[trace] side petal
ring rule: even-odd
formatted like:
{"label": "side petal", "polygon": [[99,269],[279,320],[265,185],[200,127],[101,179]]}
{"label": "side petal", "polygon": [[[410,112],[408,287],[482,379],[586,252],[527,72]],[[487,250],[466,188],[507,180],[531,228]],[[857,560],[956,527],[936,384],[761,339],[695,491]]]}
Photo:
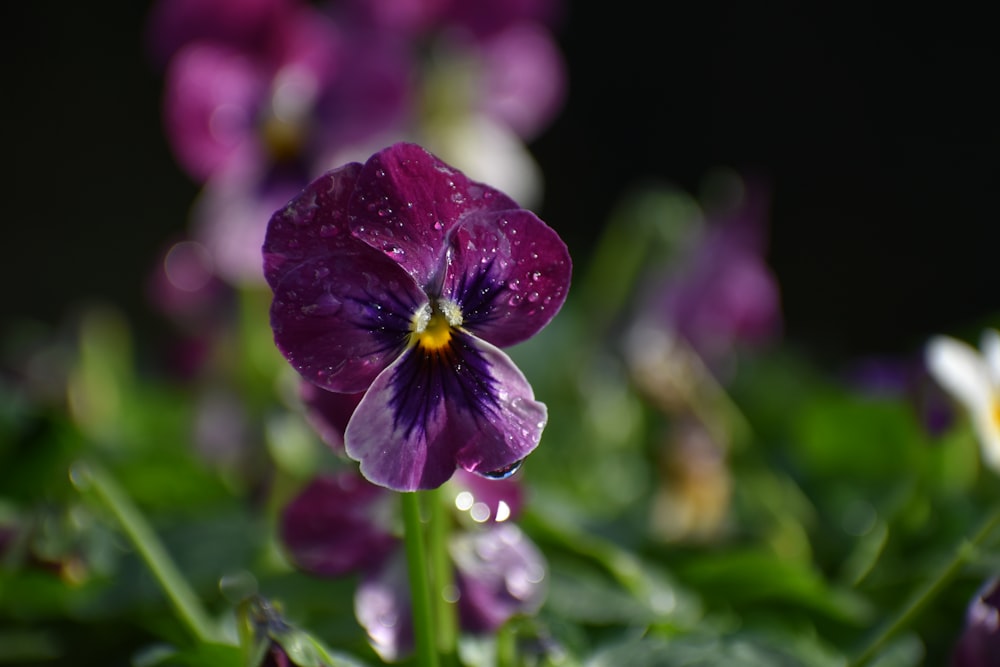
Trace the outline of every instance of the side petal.
{"label": "side petal", "polygon": [[340,253],[360,244],[349,234],[347,222],[347,206],[361,170],[360,163],[350,163],[318,177],[285,206],[273,214],[269,222],[263,244],[264,274],[269,285],[274,288],[288,272],[304,262]]}
{"label": "side petal", "polygon": [[444,256],[447,236],[463,217],[477,211],[515,209],[518,205],[504,194],[486,185],[474,182],[418,145],[405,143],[398,143],[375,154],[366,162],[359,177],[355,196],[351,203],[351,229],[355,236],[394,260],[422,287],[430,286],[438,276]]}
{"label": "side petal", "polygon": [[449,346],[430,354],[418,346],[411,347],[375,379],[349,422],[345,435],[346,454],[360,462],[362,473],[372,482],[400,491],[435,488],[447,481],[458,467],[484,475],[514,466],[536,448],[547,419],[546,407],[535,400],[530,385],[508,356],[497,348],[470,335],[456,331]]}
{"label": "side petal", "polygon": [[275,286],[271,312],[271,323],[277,347],[299,373],[306,379],[329,391],[348,393],[364,391],[376,376],[392,362],[405,347],[413,314],[427,301],[426,296],[396,264],[359,243],[359,247],[299,264]]}
{"label": "side petal", "polygon": [[542,329],[562,307],[570,285],[572,265],[566,245],[551,228],[528,210],[485,212],[470,216],[455,229],[450,240],[448,266],[441,295],[459,304],[463,315],[463,326],[475,335],[502,348],[527,340]]}

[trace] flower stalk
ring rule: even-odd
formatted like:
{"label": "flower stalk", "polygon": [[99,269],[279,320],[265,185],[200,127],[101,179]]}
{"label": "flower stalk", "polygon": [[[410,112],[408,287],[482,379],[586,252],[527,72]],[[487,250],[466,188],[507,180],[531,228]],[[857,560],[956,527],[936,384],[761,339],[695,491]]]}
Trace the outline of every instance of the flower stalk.
{"label": "flower stalk", "polygon": [[429,519],[428,534],[428,556],[431,579],[433,583],[433,596],[436,627],[436,643],[444,667],[452,664],[457,653],[457,629],[458,623],[456,610],[457,588],[454,580],[452,560],[448,550],[449,519],[439,492],[435,490],[422,493],[429,503],[428,512]]}
{"label": "flower stalk", "polygon": [[83,492],[90,490],[111,512],[168,597],[179,618],[198,641],[204,643],[222,643],[213,623],[194,592],[143,515],[111,475],[100,466],[92,462],[77,462],[70,470],[71,479],[76,487]]}
{"label": "flower stalk", "polygon": [[414,492],[402,492],[400,496],[405,535],[405,546],[411,598],[412,618],[417,664],[423,667],[439,667],[440,663],[438,657],[428,563],[424,533],[424,525],[421,515],[421,494]]}

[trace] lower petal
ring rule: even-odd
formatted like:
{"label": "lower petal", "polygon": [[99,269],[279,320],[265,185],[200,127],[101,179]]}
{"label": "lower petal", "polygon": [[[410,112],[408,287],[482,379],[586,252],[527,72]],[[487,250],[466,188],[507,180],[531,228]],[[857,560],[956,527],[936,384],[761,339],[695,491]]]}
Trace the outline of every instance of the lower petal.
{"label": "lower petal", "polygon": [[545,405],[535,400],[530,385],[508,356],[499,349],[468,334],[458,332],[447,347],[428,353],[418,346],[411,347],[376,378],[350,420],[345,434],[346,454],[361,462],[361,471],[370,481],[400,491],[435,488],[447,481],[458,467],[485,475],[512,466],[528,455],[538,445],[547,417]]}

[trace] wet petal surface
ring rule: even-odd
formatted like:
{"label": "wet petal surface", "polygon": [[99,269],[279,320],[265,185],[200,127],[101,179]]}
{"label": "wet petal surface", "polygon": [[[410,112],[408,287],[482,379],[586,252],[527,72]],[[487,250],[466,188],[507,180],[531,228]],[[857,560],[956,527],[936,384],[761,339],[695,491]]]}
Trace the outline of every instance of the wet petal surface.
{"label": "wet petal surface", "polygon": [[479,213],[466,219],[453,233],[449,245],[448,267],[441,293],[459,305],[463,314],[463,326],[484,340],[503,348],[528,339],[544,327],[560,309],[566,297],[570,281],[571,263],[566,246],[554,231],[528,210]]}
{"label": "wet petal surface", "polygon": [[350,225],[355,236],[397,262],[422,287],[429,288],[442,271],[447,236],[463,217],[478,211],[518,209],[517,204],[504,194],[486,185],[474,182],[417,145],[404,143],[392,146],[372,156],[365,165],[358,179],[355,197],[351,200]]}
{"label": "wet petal surface", "polygon": [[365,390],[375,377],[398,356],[405,347],[413,314],[426,302],[426,297],[393,262],[362,247],[360,252],[344,252],[303,263],[287,274],[275,288],[271,311],[271,321],[277,346],[294,368],[308,380],[327,390],[338,392],[359,392]]}
{"label": "wet petal surface", "polygon": [[325,174],[314,181],[296,197],[271,217],[263,245],[264,273],[268,284],[273,288],[291,271],[304,262],[327,258],[344,252],[359,254],[364,252],[359,242],[349,234],[346,209],[361,169],[359,163],[351,163]]}

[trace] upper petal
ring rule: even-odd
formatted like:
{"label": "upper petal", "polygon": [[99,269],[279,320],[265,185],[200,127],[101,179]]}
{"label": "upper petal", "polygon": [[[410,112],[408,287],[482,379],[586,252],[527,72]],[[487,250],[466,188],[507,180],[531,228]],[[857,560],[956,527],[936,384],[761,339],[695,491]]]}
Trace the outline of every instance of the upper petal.
{"label": "upper petal", "polygon": [[360,243],[329,255],[312,259],[290,270],[275,287],[271,311],[271,322],[276,345],[296,370],[308,380],[327,390],[347,393],[364,391],[376,376],[400,354],[407,342],[412,316],[427,300],[425,295],[396,264]]}
{"label": "upper petal", "polygon": [[358,254],[360,244],[349,233],[347,222],[347,206],[361,170],[360,163],[350,163],[318,177],[285,206],[273,214],[269,222],[263,244],[264,274],[269,285],[274,288],[288,272],[303,262],[340,253],[347,249]]}
{"label": "upper petal", "polygon": [[430,286],[441,271],[448,234],[463,217],[478,211],[516,209],[516,203],[498,190],[471,180],[418,145],[399,142],[375,154],[367,161],[359,176],[355,196],[351,202],[350,226],[355,236],[398,263],[423,287]]}
{"label": "upper petal", "polygon": [[554,317],[565,301],[571,278],[571,260],[566,246],[555,232],[529,210],[484,212],[468,217],[453,232],[449,245],[449,260],[441,295],[458,304],[462,310],[464,327],[494,345],[505,347],[524,341],[538,332]]}
{"label": "upper petal", "polygon": [[515,465],[537,446],[547,418],[545,405],[536,401],[529,384],[507,355],[492,345],[457,331],[448,347],[434,353],[427,353],[419,346],[411,347],[375,379],[349,422],[345,436],[347,455],[361,462],[361,472],[372,482],[401,491],[435,488],[447,481],[458,466],[473,472],[488,473]]}

